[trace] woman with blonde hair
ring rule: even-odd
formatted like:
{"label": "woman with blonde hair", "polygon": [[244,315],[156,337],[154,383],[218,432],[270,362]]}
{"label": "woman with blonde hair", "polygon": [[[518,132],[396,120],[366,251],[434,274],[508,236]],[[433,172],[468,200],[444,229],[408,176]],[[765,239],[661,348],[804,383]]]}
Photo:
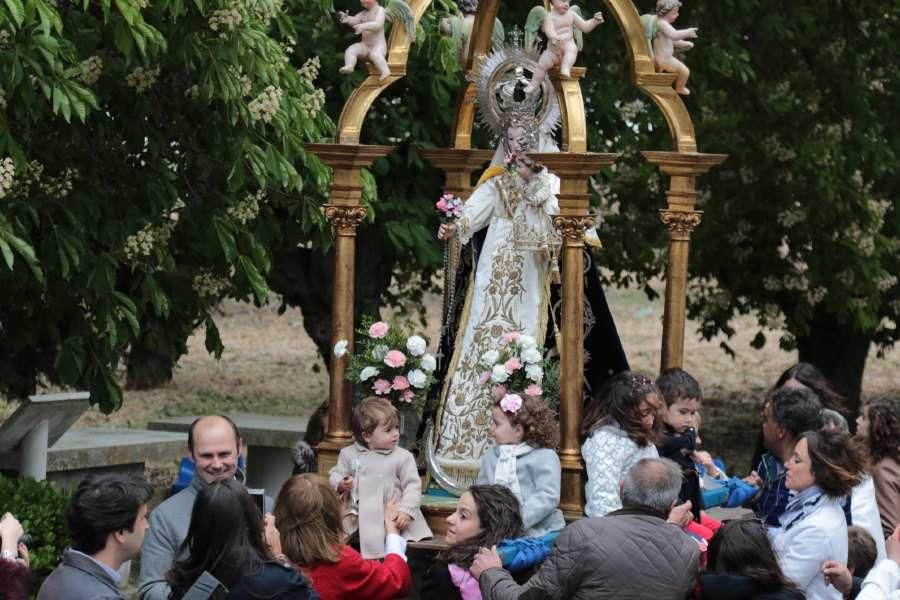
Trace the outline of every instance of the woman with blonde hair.
{"label": "woman with blonde hair", "polygon": [[274,513],[280,531],[283,554],[305,575],[311,580],[313,587],[323,600],[336,600],[362,598],[373,600],[390,600],[407,596],[412,583],[411,574],[405,556],[406,540],[400,536],[394,519],[397,509],[396,503],[388,501],[384,517],[387,534],[385,539],[386,555],[383,562],[363,559],[358,552],[346,544],[342,521],[342,508],[340,500],[326,479],[316,474],[309,473],[292,477],[283,486],[278,496]]}

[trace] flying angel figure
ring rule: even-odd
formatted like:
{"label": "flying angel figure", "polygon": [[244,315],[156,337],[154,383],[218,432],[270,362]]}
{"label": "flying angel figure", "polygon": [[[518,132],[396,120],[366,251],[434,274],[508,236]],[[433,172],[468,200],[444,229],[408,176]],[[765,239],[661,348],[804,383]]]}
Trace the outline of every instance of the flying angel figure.
{"label": "flying angel figure", "polygon": [[343,10],[338,14],[340,23],[351,26],[356,34],[361,34],[361,40],[347,48],[344,55],[344,65],[338,70],[345,74],[352,73],[359,58],[368,59],[380,72],[379,82],[390,76],[390,70],[386,60],[387,46],[385,35],[385,21],[402,24],[411,41],[415,41],[416,33],[415,20],[410,6],[403,0],[388,0],[386,7],[382,7],[377,0],[359,0],[364,10],[352,16]]}
{"label": "flying angel figure", "polygon": [[582,17],[580,9],[576,6],[570,6],[569,0],[551,0],[551,8],[549,12],[541,5],[536,6],[530,11],[525,24],[525,48],[536,48],[538,33],[543,32],[547,39],[547,47],[541,55],[531,81],[524,91],[529,94],[539,87],[550,69],[559,66],[561,75],[570,77],[572,67],[576,61],[578,52],[583,48],[583,33],[588,33],[604,22],[603,15],[599,11],[587,20]]}
{"label": "flying angel figure", "polygon": [[694,44],[687,40],[697,38],[697,28],[675,29],[673,24],[679,15],[679,9],[682,5],[681,0],[657,0],[656,14],[649,14],[641,15],[641,19],[655,67],[657,71],[676,73],[675,91],[682,95],[689,95],[690,91],[686,86],[690,73],[688,67],[674,55],[675,48],[686,50],[693,48]]}

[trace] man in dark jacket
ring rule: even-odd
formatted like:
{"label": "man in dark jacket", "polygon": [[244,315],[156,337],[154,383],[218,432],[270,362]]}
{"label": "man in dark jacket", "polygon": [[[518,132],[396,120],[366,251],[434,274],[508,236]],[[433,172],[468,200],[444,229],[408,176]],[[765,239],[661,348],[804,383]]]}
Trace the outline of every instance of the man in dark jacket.
{"label": "man in dark jacket", "polygon": [[72,546],[66,550],[61,563],[44,582],[38,595],[38,600],[125,600],[119,588],[119,569],[123,563],[138,556],[148,527],[146,503],[153,489],[143,480],[116,475],[88,476],[79,485],[67,513],[67,520],[72,538]]}
{"label": "man in dark jacket", "polygon": [[643,459],[632,468],[621,485],[622,509],[598,518],[585,518],[564,528],[553,551],[537,573],[522,586],[517,584],[509,573],[501,568],[496,549],[481,549],[470,569],[477,576],[484,600],[543,599],[627,599],[683,600],[690,591],[696,576],[700,551],[697,542],[684,533],[678,525],[667,522],[667,516],[676,503],[681,486],[681,469],[669,459]]}

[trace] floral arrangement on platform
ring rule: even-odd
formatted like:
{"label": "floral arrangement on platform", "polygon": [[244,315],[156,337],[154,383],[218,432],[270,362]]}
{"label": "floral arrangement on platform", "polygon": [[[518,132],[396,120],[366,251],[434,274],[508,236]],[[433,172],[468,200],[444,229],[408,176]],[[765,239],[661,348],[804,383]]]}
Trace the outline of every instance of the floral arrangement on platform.
{"label": "floral arrangement on platform", "polygon": [[554,362],[545,366],[544,352],[533,337],[516,332],[502,334],[499,350],[491,350],[483,354],[480,361],[487,370],[480,377],[480,383],[489,388],[493,399],[501,401],[501,407],[514,413],[521,406],[524,395],[541,399],[557,410],[559,399],[558,363]]}
{"label": "floral arrangement on platform", "polygon": [[449,223],[454,221],[462,215],[463,209],[463,202],[461,198],[448,193],[444,193],[435,205],[442,223]]}
{"label": "floral arrangement on platform", "polygon": [[[358,332],[362,339],[358,344],[358,351],[352,356],[346,377],[356,385],[356,389],[365,397],[372,395],[387,398],[399,409],[421,411],[436,368],[436,358],[427,352],[427,340],[419,334],[410,334],[401,327],[365,317]],[[334,347],[335,356],[340,357],[347,354],[348,340],[340,340]]]}

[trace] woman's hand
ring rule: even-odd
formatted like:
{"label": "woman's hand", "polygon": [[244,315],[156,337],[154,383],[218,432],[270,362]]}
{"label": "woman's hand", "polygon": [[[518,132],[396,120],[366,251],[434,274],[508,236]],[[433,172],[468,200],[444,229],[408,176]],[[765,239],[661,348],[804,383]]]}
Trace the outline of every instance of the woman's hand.
{"label": "woman's hand", "polygon": [[439,240],[446,240],[456,235],[456,225],[449,223],[445,223],[440,225],[437,236]]}
{"label": "woman's hand", "polygon": [[846,565],[838,561],[832,560],[826,560],[822,566],[822,570],[826,583],[831,585],[844,596],[850,594],[852,587],[852,575]]}
{"label": "woman's hand", "polygon": [[489,549],[482,547],[475,556],[473,563],[469,570],[477,580],[483,572],[491,568],[502,568],[502,563],[496,545]]}
{"label": "woman's hand", "polygon": [[268,512],[264,517],[264,540],[271,552],[273,556],[278,557],[279,555],[283,555],[280,538],[280,533],[276,527],[275,522],[275,516]]}
{"label": "woman's hand", "polygon": [[23,544],[19,543],[18,546],[18,561],[22,563],[26,568],[30,568],[30,556],[28,548]]}

